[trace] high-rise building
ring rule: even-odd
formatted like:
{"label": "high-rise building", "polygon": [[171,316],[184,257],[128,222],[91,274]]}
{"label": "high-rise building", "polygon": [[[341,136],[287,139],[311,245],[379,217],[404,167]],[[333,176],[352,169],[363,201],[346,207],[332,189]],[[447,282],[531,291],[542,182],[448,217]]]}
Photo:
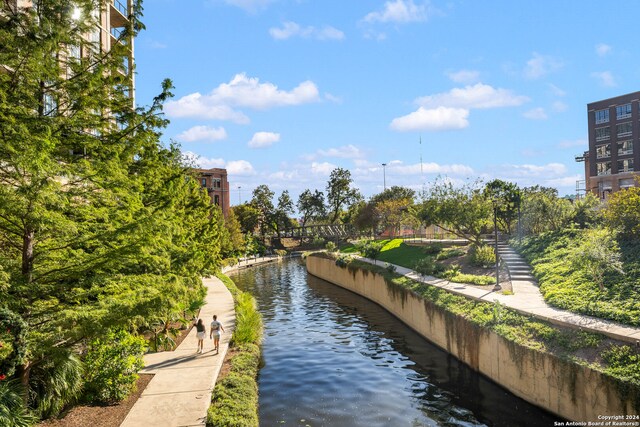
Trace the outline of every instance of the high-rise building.
{"label": "high-rise building", "polygon": [[588,125],[589,151],[580,156],[576,156],[576,161],[585,161],[585,190],[594,194],[604,201],[611,193],[622,189],[639,185],[636,179],[640,174],[635,170],[635,165],[640,165],[640,92],[635,92],[616,97],[591,103],[587,105],[588,115]]}
{"label": "high-rise building", "polygon": [[[130,25],[134,0],[97,0],[91,17],[83,17],[80,10],[70,10],[75,19],[93,19],[93,29],[83,36],[89,43],[83,46],[72,47],[65,55],[78,57],[87,56],[90,52],[83,52],[83,49],[99,49],[100,53],[107,53],[117,42],[126,47],[127,54],[124,58],[120,72],[129,78],[130,85],[129,96],[134,102],[135,89],[133,68],[134,62],[134,38],[131,33],[123,30]],[[31,10],[38,10],[38,0],[5,0],[0,7],[0,19],[5,19],[11,13],[27,13]],[[0,73],[9,71],[6,66],[0,64]],[[68,7],[73,8],[70,1]]]}
{"label": "high-rise building", "polygon": [[201,187],[206,189],[212,203],[218,206],[222,209],[223,215],[226,217],[228,213],[230,205],[230,197],[229,184],[227,178],[227,173],[226,169],[218,168],[213,168],[211,169],[196,169],[195,171],[198,177]]}

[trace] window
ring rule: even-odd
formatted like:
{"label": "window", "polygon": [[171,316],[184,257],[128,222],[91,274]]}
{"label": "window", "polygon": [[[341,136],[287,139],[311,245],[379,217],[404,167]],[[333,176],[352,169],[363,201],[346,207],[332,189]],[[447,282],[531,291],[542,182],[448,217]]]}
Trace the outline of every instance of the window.
{"label": "window", "polygon": [[629,103],[627,104],[621,105],[616,107],[616,117],[618,120],[631,117],[631,104]]}
{"label": "window", "polygon": [[630,172],[634,171],[634,163],[632,158],[630,159],[617,160],[617,172],[619,173]]}
{"label": "window", "polygon": [[625,179],[620,179],[619,182],[619,187],[620,189],[624,189],[634,187],[634,179],[632,178],[627,178]]}
{"label": "window", "polygon": [[633,154],[633,141],[631,140],[627,140],[625,141],[621,141],[617,143],[617,147],[618,155],[622,155]]}
{"label": "window", "polygon": [[81,56],[80,46],[78,45],[70,45],[69,48],[69,58],[72,59],[76,60],[80,60]]}
{"label": "window", "polygon": [[611,139],[610,138],[610,128],[608,127],[602,127],[600,128],[596,128],[595,130],[596,136],[596,140],[597,142],[607,140]]}
{"label": "window", "polygon": [[610,157],[611,155],[611,144],[607,144],[605,145],[597,146],[596,149],[596,154],[598,159],[603,158]]}
{"label": "window", "polygon": [[213,181],[213,187],[217,189],[220,189],[221,187],[221,179],[219,178],[214,178]]}
{"label": "window", "polygon": [[602,109],[604,110],[599,110],[595,111],[595,123],[597,124],[608,123],[609,121],[609,109]]}
{"label": "window", "polygon": [[611,162],[601,162],[596,164],[597,168],[597,174],[598,176],[605,175],[610,175],[611,173]]}
{"label": "window", "polygon": [[201,181],[201,183],[202,187],[206,187],[207,186],[206,183],[206,178],[202,178]]}
{"label": "window", "polygon": [[626,122],[624,123],[619,124],[616,126],[617,130],[617,135],[618,137],[629,136],[632,134],[632,122]]}
{"label": "window", "polygon": [[55,113],[57,109],[57,102],[53,95],[49,93],[45,93],[43,97],[43,115],[47,116]]}
{"label": "window", "polygon": [[214,195],[214,204],[219,206],[220,204],[220,200],[219,195]]}

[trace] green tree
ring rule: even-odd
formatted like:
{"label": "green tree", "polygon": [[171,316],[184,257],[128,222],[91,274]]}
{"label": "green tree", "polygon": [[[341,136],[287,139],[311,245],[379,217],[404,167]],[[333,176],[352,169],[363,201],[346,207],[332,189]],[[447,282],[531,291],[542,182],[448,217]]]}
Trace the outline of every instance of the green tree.
{"label": "green tree", "polygon": [[289,194],[288,190],[284,190],[278,199],[278,204],[275,211],[274,216],[274,223],[277,234],[280,238],[282,230],[291,227],[291,222],[289,216],[293,213],[294,209],[294,205],[292,200]]}
{"label": "green tree", "polygon": [[331,223],[335,223],[339,218],[342,211],[343,207],[347,207],[360,200],[361,196],[357,188],[352,187],[353,182],[350,171],[342,168],[336,168],[331,172],[329,180],[327,184],[327,196],[328,210]]}
{"label": "green tree", "polygon": [[[0,21],[0,62],[7,71],[0,74],[0,251],[0,271],[8,275],[0,303],[27,322],[26,353],[17,369],[23,385],[30,385],[30,372],[43,365],[53,350],[75,350],[112,327],[133,330],[150,314],[165,310],[179,312],[202,291],[201,275],[215,271],[219,257],[218,215],[195,180],[190,178],[178,146],[165,147],[159,142],[160,129],[167,124],[162,115],[162,104],[171,94],[171,81],[163,81],[162,90],[149,107],[134,108],[128,94],[130,81],[119,72],[128,47],[118,42],[105,54],[83,38],[99,24],[91,18],[94,2],[87,0],[74,1],[87,19],[73,20],[68,0],[39,1],[34,11],[10,13]],[[139,22],[141,3],[136,1],[131,22],[138,24],[125,29],[127,35],[143,27]],[[80,59],[63,53],[79,45],[84,53]]]}
{"label": "green tree", "polygon": [[487,183],[484,190],[484,194],[491,202],[496,213],[498,228],[511,235],[513,228],[513,224],[518,218],[518,214],[521,206],[521,193],[517,185],[513,183],[496,179]]}
{"label": "green tree", "polygon": [[526,234],[538,234],[547,231],[553,231],[558,230],[564,226],[570,218],[572,208],[570,201],[558,197],[558,193],[556,189],[538,186],[535,186],[522,189],[521,225],[522,230]]}
{"label": "green tree", "polygon": [[624,274],[620,250],[614,238],[608,229],[593,229],[587,231],[580,245],[576,250],[572,258],[575,265],[587,272],[589,276],[598,286],[601,291],[604,291],[605,275],[610,272],[615,272],[620,274]]}
{"label": "green tree", "polygon": [[603,214],[607,225],[620,231],[622,238],[630,240],[636,240],[640,239],[640,187],[633,187],[613,193],[607,201]]}
{"label": "green tree", "polygon": [[235,206],[233,209],[236,216],[240,224],[240,228],[244,234],[250,234],[254,233],[258,226],[260,216],[260,212],[252,203],[246,203],[241,205]]}
{"label": "green tree", "polygon": [[573,202],[573,208],[571,214],[571,222],[579,228],[584,229],[593,227],[602,222],[602,214],[601,209],[602,205],[599,199],[594,195],[589,193],[584,197]]}
{"label": "green tree", "polygon": [[235,208],[230,208],[224,223],[227,231],[230,244],[233,255],[240,255],[244,253],[246,244],[241,225],[236,216],[235,212]]}
{"label": "green tree", "polygon": [[273,203],[274,192],[270,190],[266,184],[261,184],[253,190],[251,203],[259,213],[258,218],[258,226],[260,234],[263,239],[268,232],[274,230],[273,222],[275,211]]}
{"label": "green tree", "polygon": [[326,215],[324,196],[323,192],[316,190],[312,193],[308,188],[299,195],[297,206],[298,211],[302,217],[301,220],[301,226],[308,225],[308,222]]}
{"label": "green tree", "polygon": [[485,198],[479,183],[468,183],[460,187],[456,187],[450,182],[440,179],[426,191],[423,197],[423,201],[413,212],[421,223],[428,225],[434,224],[447,231],[457,236],[468,240],[479,247],[483,244],[481,234],[491,225],[492,211],[491,203]]}

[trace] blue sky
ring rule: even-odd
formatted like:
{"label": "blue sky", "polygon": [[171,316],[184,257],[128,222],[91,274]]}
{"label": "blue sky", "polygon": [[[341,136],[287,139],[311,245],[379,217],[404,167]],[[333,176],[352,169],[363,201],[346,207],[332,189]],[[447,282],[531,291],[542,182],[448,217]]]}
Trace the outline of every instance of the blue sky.
{"label": "blue sky", "polygon": [[583,166],[573,158],[588,148],[586,103],[640,90],[640,45],[636,40],[640,2],[632,0],[609,3],[579,0],[543,1],[300,0],[147,0],[144,4],[146,30],[136,40],[137,104],[150,104],[165,77],[173,79],[176,97],[164,108],[171,122],[162,139],[179,141],[185,154],[197,156],[200,166],[228,168],[232,204],[249,199],[252,189],[265,183],[278,194],[287,188],[295,198],[304,188],[324,190],[330,171],[339,166],[350,170],[356,185],[367,198],[383,190],[382,163],[386,163],[386,184],[408,186],[418,190],[441,174],[456,182],[479,178],[486,180],[500,178],[525,186],[538,184],[557,188],[562,195],[575,193],[575,181],[583,178]]}

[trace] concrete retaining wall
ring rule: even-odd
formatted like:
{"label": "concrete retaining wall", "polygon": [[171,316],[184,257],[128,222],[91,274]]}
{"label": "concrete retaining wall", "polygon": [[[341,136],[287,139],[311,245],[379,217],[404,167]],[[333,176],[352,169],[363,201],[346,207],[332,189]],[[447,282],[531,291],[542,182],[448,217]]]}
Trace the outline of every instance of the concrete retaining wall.
{"label": "concrete retaining wall", "polygon": [[379,304],[420,334],[474,369],[485,375],[523,399],[567,419],[584,422],[604,421],[598,416],[613,415],[638,414],[637,402],[640,391],[632,389],[623,400],[617,381],[592,369],[569,362],[552,355],[524,347],[507,340],[494,332],[480,327],[455,314],[449,313],[400,286],[386,281],[384,277],[366,270],[352,267],[344,268],[336,266],[334,260],[312,255],[306,258],[307,270],[313,275],[361,295]]}

